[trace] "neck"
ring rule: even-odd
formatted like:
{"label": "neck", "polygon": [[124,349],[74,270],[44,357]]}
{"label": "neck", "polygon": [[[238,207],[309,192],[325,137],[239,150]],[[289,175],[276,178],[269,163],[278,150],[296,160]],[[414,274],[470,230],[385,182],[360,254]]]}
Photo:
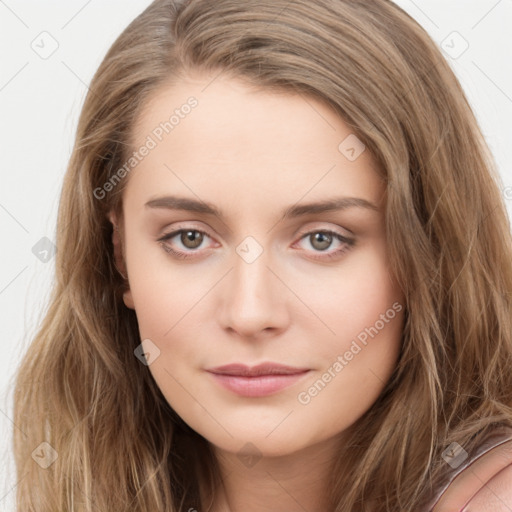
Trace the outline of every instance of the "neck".
{"label": "neck", "polygon": [[237,453],[228,452],[215,447],[214,452],[218,463],[222,483],[217,491],[213,505],[209,512],[268,512],[272,511],[303,512],[325,512],[330,509],[328,489],[333,465],[337,452],[335,439],[331,439],[318,444],[307,447],[290,454],[278,456],[264,456],[241,460]]}

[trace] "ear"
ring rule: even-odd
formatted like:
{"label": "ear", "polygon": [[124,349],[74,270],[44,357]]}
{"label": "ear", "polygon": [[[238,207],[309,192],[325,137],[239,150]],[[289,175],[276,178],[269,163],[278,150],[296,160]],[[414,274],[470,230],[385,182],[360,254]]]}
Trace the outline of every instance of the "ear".
{"label": "ear", "polygon": [[112,235],[112,240],[114,251],[114,257],[115,265],[119,273],[125,281],[125,285],[127,289],[123,294],[123,300],[126,306],[131,309],[135,309],[133,299],[132,293],[129,287],[128,275],[125,263],[122,234],[122,226],[120,226],[119,220],[112,210],[108,215],[108,217],[113,226]]}

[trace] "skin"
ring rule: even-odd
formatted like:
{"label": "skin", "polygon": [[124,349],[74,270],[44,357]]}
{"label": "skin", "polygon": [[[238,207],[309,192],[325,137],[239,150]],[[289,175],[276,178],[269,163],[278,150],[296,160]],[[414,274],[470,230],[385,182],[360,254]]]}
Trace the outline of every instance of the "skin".
{"label": "skin", "polygon": [[[125,305],[136,311],[142,340],[149,339],[161,352],[148,368],[169,403],[190,426],[210,442],[220,463],[224,483],[212,510],[253,512],[275,510],[326,511],[329,473],[345,431],[373,405],[394,371],[399,353],[403,322],[403,307],[343,368],[306,404],[298,402],[298,394],[308,390],[350,347],[353,340],[396,303],[403,305],[403,295],[389,270],[384,218],[385,187],[368,150],[351,162],[337,147],[352,131],[330,108],[312,97],[258,90],[232,78],[199,75],[158,90],[134,127],[134,146],[139,147],[156,126],[194,95],[199,104],[131,171],[123,197],[123,218],[109,217],[120,226],[123,257],[117,260],[128,276],[130,290],[124,294]],[[311,370],[287,389],[266,397],[243,397],[221,387],[205,369],[237,361],[252,366],[268,360]],[[280,212],[287,207],[341,196],[362,198],[374,204],[378,210],[356,207],[283,220]],[[226,217],[144,206],[150,199],[171,194],[209,202],[224,212]],[[179,228],[204,230],[209,234],[185,246],[179,234],[166,241],[167,246],[196,256],[181,261],[165,251],[158,239]],[[235,250],[250,235],[264,251],[249,264]],[[355,240],[351,247],[333,237],[331,244],[315,240],[315,233],[328,229]],[[257,448],[253,463],[244,463],[237,455],[247,442]],[[324,255],[345,247],[345,251],[330,259]]]}

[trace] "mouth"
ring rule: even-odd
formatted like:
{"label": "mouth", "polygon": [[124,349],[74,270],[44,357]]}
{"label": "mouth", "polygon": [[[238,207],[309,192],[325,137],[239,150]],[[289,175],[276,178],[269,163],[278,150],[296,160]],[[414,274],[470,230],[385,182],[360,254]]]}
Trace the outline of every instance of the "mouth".
{"label": "mouth", "polygon": [[240,396],[253,397],[260,397],[274,394],[292,385],[302,379],[311,370],[308,368],[302,368],[283,365],[276,363],[265,363],[251,367],[241,364],[230,364],[205,370],[212,375],[215,381],[223,387]]}

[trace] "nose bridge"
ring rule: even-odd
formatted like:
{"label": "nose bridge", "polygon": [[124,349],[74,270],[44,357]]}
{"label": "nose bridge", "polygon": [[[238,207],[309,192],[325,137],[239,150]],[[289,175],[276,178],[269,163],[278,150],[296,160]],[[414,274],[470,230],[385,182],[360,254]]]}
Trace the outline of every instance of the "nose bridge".
{"label": "nose bridge", "polygon": [[222,296],[224,316],[222,320],[225,327],[230,327],[245,336],[255,335],[258,331],[282,326],[284,319],[284,294],[277,289],[282,285],[271,270],[270,253],[257,241],[252,237],[247,237],[237,246],[233,259],[233,269],[223,289]]}
{"label": "nose bridge", "polygon": [[254,249],[250,249],[245,255],[240,255],[238,248],[234,263],[234,270],[231,283],[237,295],[240,295],[239,299],[243,299],[246,303],[248,299],[253,299],[257,297],[264,299],[268,292],[268,288],[273,286],[270,282],[271,273],[268,268],[268,259],[266,251],[255,257],[251,254]]}

